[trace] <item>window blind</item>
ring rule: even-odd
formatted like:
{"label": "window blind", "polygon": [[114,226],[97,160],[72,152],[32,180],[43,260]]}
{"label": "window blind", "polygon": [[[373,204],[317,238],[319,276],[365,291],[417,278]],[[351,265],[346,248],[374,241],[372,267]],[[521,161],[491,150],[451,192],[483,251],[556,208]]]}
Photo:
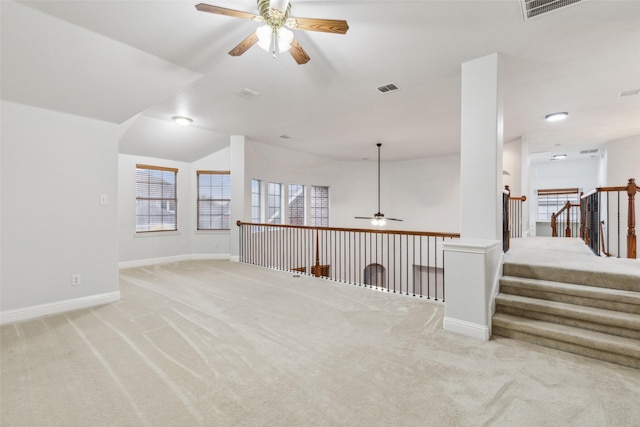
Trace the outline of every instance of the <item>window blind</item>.
{"label": "window blind", "polygon": [[177,175],[178,169],[165,167],[137,164],[136,169],[136,232],[147,232],[177,230]]}
{"label": "window blind", "polygon": [[198,194],[197,207],[197,230],[226,230],[230,229],[231,212],[231,200],[230,171],[197,171]]}

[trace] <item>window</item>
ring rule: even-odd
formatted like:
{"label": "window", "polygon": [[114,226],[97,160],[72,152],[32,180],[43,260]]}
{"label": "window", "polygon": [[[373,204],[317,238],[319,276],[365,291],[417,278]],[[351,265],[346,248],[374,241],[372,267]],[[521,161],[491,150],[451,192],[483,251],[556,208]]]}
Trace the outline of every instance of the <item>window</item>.
{"label": "window", "polygon": [[147,232],[177,230],[177,175],[178,169],[137,164],[136,169],[136,232]]}
{"label": "window", "polygon": [[282,216],[281,212],[282,200],[281,189],[282,185],[278,183],[271,183],[271,181],[268,185],[268,208],[267,215],[268,223],[275,224],[282,224]]}
{"label": "window", "polygon": [[[571,188],[567,189],[538,189],[538,221],[551,221],[552,214],[559,212],[568,201],[572,204],[579,204],[579,189],[575,188]],[[571,209],[570,214],[571,215],[570,222],[578,222],[579,209]]]}
{"label": "window", "polygon": [[262,197],[261,186],[262,182],[259,180],[251,179],[251,186],[252,202],[251,206],[252,212],[252,223],[261,223],[262,201]]}
{"label": "window", "polygon": [[288,202],[289,214],[289,224],[294,225],[304,225],[305,209],[305,196],[304,185],[296,184],[289,184],[289,198]]}
{"label": "window", "polygon": [[311,226],[329,227],[329,187],[321,186],[311,186],[311,200],[310,223]]}
{"label": "window", "polygon": [[230,229],[231,192],[229,171],[197,171],[198,198],[197,201],[197,230],[223,230]]}

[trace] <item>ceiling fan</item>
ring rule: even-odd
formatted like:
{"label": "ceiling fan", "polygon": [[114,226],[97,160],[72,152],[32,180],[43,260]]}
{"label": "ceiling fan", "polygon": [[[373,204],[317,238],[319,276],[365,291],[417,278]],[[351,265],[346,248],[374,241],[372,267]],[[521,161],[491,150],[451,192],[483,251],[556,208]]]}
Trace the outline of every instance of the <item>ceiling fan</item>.
{"label": "ceiling fan", "polygon": [[394,221],[403,221],[402,219],[392,218],[385,218],[384,214],[380,212],[380,152],[382,144],[377,142],[378,152],[378,211],[372,217],[368,217],[356,216],[355,219],[367,219],[371,220],[372,225],[377,226],[384,226],[387,220]]}
{"label": "ceiling fan", "polygon": [[255,44],[272,53],[274,59],[278,53],[288,51],[299,65],[307,63],[310,58],[293,35],[289,29],[345,34],[349,28],[347,22],[343,20],[308,18],[297,18],[289,16],[291,6],[288,0],[257,0],[259,15],[202,3],[195,6],[198,11],[206,12],[240,18],[266,24],[247,37],[228,53],[232,56],[240,56]]}

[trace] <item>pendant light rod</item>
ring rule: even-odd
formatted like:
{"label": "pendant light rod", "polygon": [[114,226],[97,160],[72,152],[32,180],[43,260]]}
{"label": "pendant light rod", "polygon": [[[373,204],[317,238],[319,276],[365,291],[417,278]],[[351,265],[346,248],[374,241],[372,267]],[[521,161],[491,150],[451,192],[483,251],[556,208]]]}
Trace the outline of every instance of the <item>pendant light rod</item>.
{"label": "pendant light rod", "polygon": [[380,199],[381,189],[380,191],[381,183],[381,168],[380,164],[381,164],[380,158],[380,154],[381,148],[382,143],[377,143],[378,151],[378,208],[377,212],[380,213]]}

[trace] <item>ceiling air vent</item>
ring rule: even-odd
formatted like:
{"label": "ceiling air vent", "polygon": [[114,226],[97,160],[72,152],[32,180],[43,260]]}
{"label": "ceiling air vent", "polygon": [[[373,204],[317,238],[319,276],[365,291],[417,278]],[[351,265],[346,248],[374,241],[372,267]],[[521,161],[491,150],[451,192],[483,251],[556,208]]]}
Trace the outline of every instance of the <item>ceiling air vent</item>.
{"label": "ceiling air vent", "polygon": [[640,89],[635,89],[633,90],[629,90],[620,92],[618,96],[620,97],[624,97],[631,96],[640,95]]}
{"label": "ceiling air vent", "polygon": [[387,94],[398,90],[399,89],[394,83],[391,83],[384,85],[377,88],[377,92],[378,91],[383,94]]}
{"label": "ceiling air vent", "polygon": [[545,14],[581,1],[583,0],[520,0],[525,21],[540,15]]}
{"label": "ceiling air vent", "polygon": [[242,88],[235,91],[235,94],[240,97],[246,99],[253,99],[259,96],[259,93],[255,91],[248,88]]}
{"label": "ceiling air vent", "polygon": [[592,156],[598,153],[599,149],[589,149],[585,150],[581,150],[580,152],[580,155],[588,155]]}

